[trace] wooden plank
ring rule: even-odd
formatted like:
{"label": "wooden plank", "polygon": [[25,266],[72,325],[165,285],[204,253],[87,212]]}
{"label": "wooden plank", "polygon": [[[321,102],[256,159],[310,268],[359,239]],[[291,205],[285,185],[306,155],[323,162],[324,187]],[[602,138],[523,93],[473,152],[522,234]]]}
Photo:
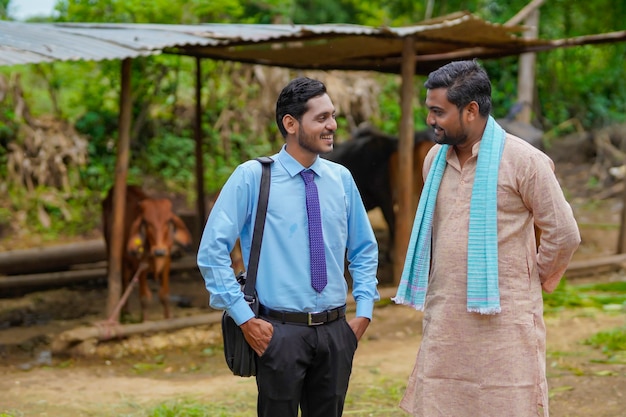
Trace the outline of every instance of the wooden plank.
{"label": "wooden plank", "polygon": [[[0,290],[40,287],[45,287],[62,286],[97,279],[104,279],[107,275],[107,267],[95,267],[97,268],[82,269],[45,273],[18,275],[3,277],[0,276]],[[176,272],[190,270],[197,270],[197,265],[195,256],[186,256],[172,261],[171,271]]]}
{"label": "wooden plank", "polygon": [[172,331],[184,328],[217,323],[221,320],[222,312],[215,312],[213,313],[176,318],[132,324],[121,324],[117,322],[102,322],[96,323],[92,326],[81,327],[65,331],[56,336],[51,345],[51,348],[54,353],[62,353],[78,343],[91,339],[102,341],[125,337],[136,334],[151,333],[165,331]]}
{"label": "wooden plank", "polygon": [[76,264],[87,264],[106,260],[106,250],[104,240],[98,239],[61,245],[28,249],[13,250],[4,252],[0,252],[0,275],[27,274],[42,272],[49,272],[65,270]]}
{"label": "wooden plank", "polygon": [[617,254],[615,255],[611,255],[588,259],[575,261],[571,261],[564,275],[568,278],[575,278],[588,277],[621,269],[626,265],[626,254]]}

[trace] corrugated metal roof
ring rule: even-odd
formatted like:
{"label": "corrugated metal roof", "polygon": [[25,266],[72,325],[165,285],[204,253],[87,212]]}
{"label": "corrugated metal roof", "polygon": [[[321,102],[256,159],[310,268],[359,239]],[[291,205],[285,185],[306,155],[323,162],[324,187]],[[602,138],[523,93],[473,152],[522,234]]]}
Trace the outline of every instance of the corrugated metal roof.
{"label": "corrugated metal roof", "polygon": [[0,65],[10,65],[57,61],[122,59],[163,53],[173,53],[217,59],[295,68],[367,70],[396,73],[400,72],[403,43],[407,36],[413,36],[418,65],[418,73],[426,73],[441,64],[440,55],[467,50],[476,57],[515,55],[530,47],[545,44],[550,41],[524,39],[519,36],[523,28],[489,23],[467,12],[461,12],[406,27],[372,27],[342,24],[302,25],[225,24],[182,25],[148,24],[29,23],[0,21]]}
{"label": "corrugated metal roof", "polygon": [[144,28],[137,24],[135,28],[112,25],[73,25],[28,23],[0,21],[0,65],[26,64],[43,62],[85,60],[100,60],[121,59],[162,53],[163,48],[181,45],[209,45],[215,43],[211,38],[204,38],[173,30],[156,30]]}

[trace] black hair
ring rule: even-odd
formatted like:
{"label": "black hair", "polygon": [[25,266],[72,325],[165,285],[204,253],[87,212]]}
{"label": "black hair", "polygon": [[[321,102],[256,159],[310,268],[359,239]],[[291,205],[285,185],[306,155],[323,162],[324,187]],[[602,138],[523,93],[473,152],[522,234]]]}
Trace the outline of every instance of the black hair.
{"label": "black hair", "polygon": [[476,60],[467,60],[463,61],[455,61],[445,65],[430,73],[427,80],[424,84],[427,89],[447,88],[447,99],[460,110],[472,101],[478,102],[480,116],[487,117],[491,111],[491,83],[488,75],[484,69],[480,66]]}
{"label": "black hair", "polygon": [[285,86],[278,97],[276,105],[276,122],[279,129],[284,138],[286,139],[287,133],[282,121],[284,116],[288,114],[294,117],[296,120],[301,121],[301,117],[308,109],[308,101],[313,98],[326,94],[326,86],[320,81],[304,77],[298,77]]}

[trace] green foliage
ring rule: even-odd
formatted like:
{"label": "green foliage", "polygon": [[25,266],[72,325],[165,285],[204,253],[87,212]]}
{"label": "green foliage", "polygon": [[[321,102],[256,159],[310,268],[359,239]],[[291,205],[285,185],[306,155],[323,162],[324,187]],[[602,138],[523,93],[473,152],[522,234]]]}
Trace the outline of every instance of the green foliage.
{"label": "green foliage", "polygon": [[492,82],[492,115],[497,118],[501,118],[506,117],[511,108],[517,103],[517,83],[518,57],[509,57],[494,61],[485,60],[481,62],[490,77]]}
{"label": "green foliage", "polygon": [[557,312],[565,308],[574,308],[583,307],[605,309],[609,306],[622,306],[621,309],[626,309],[626,282],[618,282],[602,284],[586,285],[572,285],[567,283],[566,279],[563,279],[555,290],[551,294],[544,293],[543,297],[545,310],[548,313]]}
{"label": "green foliage", "polygon": [[[8,7],[10,3],[10,0],[0,0],[0,20],[3,20],[8,18]],[[1,413],[0,416],[2,416]]]}
{"label": "green foliage", "polygon": [[[98,22],[137,23],[165,23],[172,20],[167,19],[163,20],[164,11],[168,11],[172,17],[180,19],[182,12],[181,7],[172,7],[174,2],[168,2],[156,0],[149,2],[138,0],[128,0],[124,1],[108,0],[60,0],[57,4],[55,8],[60,14],[59,21]],[[155,12],[160,9],[161,13]]]}
{"label": "green foliage", "polygon": [[5,232],[5,230],[9,230],[11,223],[13,220],[13,213],[9,208],[0,206],[0,238]]}
{"label": "green foliage", "polygon": [[372,120],[372,124],[384,132],[398,136],[398,128],[401,115],[401,110],[398,99],[399,95],[399,82],[397,77],[379,77],[383,85],[380,96],[378,97],[380,109],[379,117]]}
{"label": "green foliage", "polygon": [[585,340],[585,343],[601,350],[606,356],[611,357],[621,356],[626,362],[626,326],[611,330],[600,332]]}
{"label": "green foliage", "polygon": [[342,0],[329,2],[325,0],[295,0],[291,16],[291,22],[297,24],[339,23],[349,22],[355,11],[351,3]]}
{"label": "green foliage", "polygon": [[0,178],[7,178],[8,158],[7,153],[8,145],[13,139],[17,137],[17,133],[19,129],[19,126],[15,118],[12,110],[7,110],[3,112],[1,108],[0,109],[0,133]]}
{"label": "green foliage", "polygon": [[150,140],[145,153],[140,157],[146,161],[141,165],[145,166],[145,174],[163,178],[168,189],[179,192],[192,190],[194,183],[194,174],[193,167],[195,166],[194,155],[194,151],[195,145],[193,139],[186,137],[180,137],[167,133],[160,137],[156,137]]}
{"label": "green foliage", "polygon": [[[75,124],[76,129],[88,138],[88,165],[79,168],[80,185],[64,203],[35,203],[28,199],[7,210],[11,213],[27,211],[29,222],[41,225],[38,213],[29,211],[42,209],[53,220],[46,233],[62,229],[72,205],[90,204],[103,196],[112,184],[115,169],[120,83],[120,61],[61,62],[0,69],[8,77],[21,75],[25,100],[35,117],[49,115]],[[340,0],[335,2],[300,0],[152,0],[57,0],[56,15],[47,20],[63,22],[168,23],[184,24],[213,23],[346,23],[373,26],[395,26],[416,24],[426,18],[427,3],[407,0]],[[139,183],[149,176],[171,191],[193,190],[195,159],[193,133],[194,111],[195,61],[187,57],[162,55],[132,60],[132,81],[133,101],[129,182]],[[275,152],[282,143],[267,105],[260,104],[261,84],[246,65],[204,59],[202,63],[202,136],[205,188],[212,193],[219,189],[237,164],[255,156]],[[558,49],[537,54],[535,118],[546,131],[568,120],[578,120],[586,129],[626,120],[626,43],[622,43]],[[540,8],[540,38],[555,39],[625,29],[626,3],[603,0],[595,2],[576,2],[553,0]],[[504,117],[517,100],[517,56],[483,61],[493,83],[493,112],[495,117]],[[433,3],[432,18],[465,9],[489,21],[505,23],[527,4],[527,0],[450,0]],[[392,75],[372,74],[381,85],[381,93],[376,97],[379,111],[370,121],[384,132],[398,136],[400,78]],[[16,139],[21,121],[15,118],[15,103],[5,97],[0,103],[0,177],[7,177],[7,146]],[[414,124],[417,131],[425,128],[423,77],[415,77]],[[557,303],[594,303],[580,294],[566,294],[570,301],[552,299]],[[9,0],[0,0],[0,18],[5,18]],[[348,132],[347,118],[339,116],[339,129]],[[70,224],[66,230],[79,230]]]}
{"label": "green foliage", "polygon": [[12,67],[4,70],[8,75],[21,78],[24,99],[28,103],[31,113],[36,116],[43,115],[53,115],[62,119],[74,121],[87,111],[113,111],[117,112],[119,99],[119,81],[120,65],[119,61],[89,62],[81,61],[77,62],[61,62],[36,64],[22,67]]}
{"label": "green foliage", "polygon": [[626,54],[626,44],[606,46],[588,46],[571,49],[554,50],[549,56],[541,57],[538,61],[539,69],[545,69],[544,76],[537,79],[540,101],[547,103],[543,107],[545,123],[550,127],[559,122],[573,118],[577,119],[585,128],[598,127],[625,120],[624,115],[626,111],[626,83],[623,76],[626,69],[626,64],[623,58]]}
{"label": "green foliage", "polygon": [[69,195],[64,196],[46,187],[39,187],[30,192],[22,188],[16,188],[9,194],[14,225],[24,231],[39,235],[43,241],[52,241],[61,236],[76,236],[88,233],[97,228],[100,222],[100,198],[99,193],[87,190],[76,191]]}
{"label": "green foliage", "polygon": [[[80,169],[81,184],[85,189],[90,190],[99,195],[100,199],[104,198],[109,189],[113,186],[117,154],[117,114],[104,109],[100,112],[88,111],[77,120],[75,126],[77,131],[88,138],[88,155],[89,163]],[[138,183],[143,174],[139,167],[135,164],[131,164],[128,169],[129,182]]]}
{"label": "green foliage", "polygon": [[[540,118],[547,130],[565,120],[578,119],[585,128],[599,127],[609,123],[623,121],[626,110],[626,82],[623,75],[626,69],[626,44],[622,43],[556,49],[547,53],[537,54],[537,88],[541,110]],[[540,35],[546,38],[564,38],[594,33],[600,33],[626,29],[626,24],[622,17],[626,11],[626,3],[601,0],[591,5],[586,2],[573,2],[558,0],[547,4],[541,8]]]}

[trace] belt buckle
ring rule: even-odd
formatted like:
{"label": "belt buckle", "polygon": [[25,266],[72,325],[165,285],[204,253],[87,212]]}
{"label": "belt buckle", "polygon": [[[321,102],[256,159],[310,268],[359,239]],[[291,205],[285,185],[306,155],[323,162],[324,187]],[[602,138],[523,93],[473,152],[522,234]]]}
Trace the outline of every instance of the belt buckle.
{"label": "belt buckle", "polygon": [[318,314],[320,314],[317,312],[312,312],[307,313],[307,325],[310,326],[316,326],[324,324],[324,322],[323,321],[319,322],[314,322],[312,321],[313,317],[313,315]]}

